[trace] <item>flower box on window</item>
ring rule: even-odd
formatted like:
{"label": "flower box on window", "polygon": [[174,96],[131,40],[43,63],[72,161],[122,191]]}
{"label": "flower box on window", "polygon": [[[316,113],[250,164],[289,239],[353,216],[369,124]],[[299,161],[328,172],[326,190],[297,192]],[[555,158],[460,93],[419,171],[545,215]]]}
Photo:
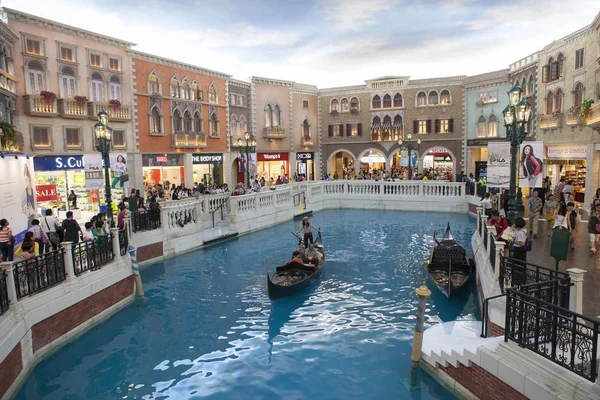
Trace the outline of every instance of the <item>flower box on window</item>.
{"label": "flower box on window", "polygon": [[46,102],[47,104],[51,104],[57,99],[57,95],[54,93],[50,91],[42,91],[41,90],[40,95],[45,103]]}
{"label": "flower box on window", "polygon": [[117,99],[111,99],[109,102],[109,106],[110,106],[115,109],[120,109],[122,105],[120,101]]}
{"label": "flower box on window", "polygon": [[88,101],[88,98],[85,96],[75,96],[74,99],[75,103],[79,106],[81,107],[85,106]]}

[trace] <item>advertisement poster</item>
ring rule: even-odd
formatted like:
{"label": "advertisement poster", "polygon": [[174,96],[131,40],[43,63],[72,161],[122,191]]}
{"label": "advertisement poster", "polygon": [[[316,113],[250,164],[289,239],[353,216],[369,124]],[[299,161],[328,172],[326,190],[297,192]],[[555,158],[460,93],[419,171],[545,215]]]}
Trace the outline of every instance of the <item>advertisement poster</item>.
{"label": "advertisement poster", "polygon": [[59,196],[58,196],[56,184],[48,184],[46,185],[36,185],[36,197],[38,202],[49,201],[59,201]]}
{"label": "advertisement poster", "polygon": [[487,181],[487,187],[504,188],[509,188],[510,180],[510,163],[511,159],[510,152],[510,143],[498,142],[500,143],[488,143]]}
{"label": "advertisement poster", "polygon": [[[102,188],[104,185],[104,169],[101,153],[84,154],[84,165],[86,189],[91,190],[96,190]],[[110,153],[110,175],[109,179],[112,188],[121,188],[128,187],[129,176],[127,169],[127,154],[118,152],[114,153]]]}
{"label": "advertisement poster", "polygon": [[27,229],[31,226],[31,222],[37,215],[36,190],[35,189],[33,169],[33,160],[22,157],[15,158],[11,156],[0,159],[0,169],[2,172],[0,175],[0,218],[6,218],[15,238],[15,246],[19,245],[22,241]]}
{"label": "advertisement poster", "polygon": [[539,142],[529,142],[521,144],[520,149],[520,159],[518,164],[519,166],[519,187],[524,188],[533,188],[542,186],[543,172],[543,154],[544,144],[540,140]]}
{"label": "advertisement poster", "polygon": [[[399,153],[401,153],[400,162],[400,166],[405,167],[409,166],[408,165],[408,151],[404,150],[403,150]],[[411,154],[411,167],[419,166],[418,165],[418,155],[416,151],[412,151]]]}

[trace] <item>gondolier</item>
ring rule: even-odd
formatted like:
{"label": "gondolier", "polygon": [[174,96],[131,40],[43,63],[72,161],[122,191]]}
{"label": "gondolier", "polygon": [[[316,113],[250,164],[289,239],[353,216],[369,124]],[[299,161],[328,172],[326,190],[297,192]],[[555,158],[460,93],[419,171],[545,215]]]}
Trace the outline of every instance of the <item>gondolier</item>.
{"label": "gondolier", "polygon": [[310,223],[308,217],[304,217],[302,222],[302,226],[296,231],[296,235],[297,234],[304,230],[303,242],[305,247],[308,247],[308,241],[313,244],[313,238],[312,229],[316,229],[319,233],[321,232],[318,228],[311,224]]}

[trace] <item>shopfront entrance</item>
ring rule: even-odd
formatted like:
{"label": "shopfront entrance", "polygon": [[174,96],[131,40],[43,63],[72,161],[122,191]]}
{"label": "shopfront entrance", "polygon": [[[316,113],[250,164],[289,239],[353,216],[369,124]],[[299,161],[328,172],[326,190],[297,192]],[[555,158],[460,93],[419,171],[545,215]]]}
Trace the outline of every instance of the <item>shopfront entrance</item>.
{"label": "shopfront entrance", "polygon": [[217,153],[194,153],[192,157],[193,167],[193,179],[194,183],[199,183],[202,181],[208,185],[210,184],[223,185],[223,154]]}
{"label": "shopfront entrance", "polygon": [[274,182],[279,177],[285,177],[290,178],[289,173],[289,153],[276,153],[257,153],[257,178],[259,179],[264,178],[267,183],[272,177]]}
{"label": "shopfront entrance", "polygon": [[315,180],[314,175],[314,152],[297,152],[296,155],[296,174],[301,177],[303,181],[311,181]]}
{"label": "shopfront entrance", "polygon": [[439,147],[441,148],[432,148],[427,151],[423,158],[423,174],[427,174],[430,179],[448,180],[452,181],[454,173],[454,161],[451,153],[447,149]]}
{"label": "shopfront entrance", "polygon": [[77,196],[77,208],[86,211],[92,211],[92,198],[91,193],[86,190],[85,184],[84,161],[83,155],[62,155],[58,156],[35,156],[33,162],[34,165],[36,189],[39,193],[37,205],[39,214],[43,210],[47,209],[70,210],[71,208],[68,199],[68,195],[72,189]]}
{"label": "shopfront entrance", "polygon": [[385,156],[381,152],[374,150],[370,150],[363,154],[360,158],[360,171],[364,174],[370,174],[384,170],[386,170],[386,160]]}
{"label": "shopfront entrance", "polygon": [[156,187],[161,183],[165,188],[167,183],[177,185],[177,186],[184,183],[184,171],[185,173],[183,154],[143,154],[142,157],[143,173],[144,187],[147,191],[148,188]]}
{"label": "shopfront entrance", "polygon": [[338,177],[344,177],[344,174],[350,174],[351,177],[355,176],[355,156],[349,152],[343,151],[339,151],[330,156],[330,165],[329,174],[331,178],[337,174]]}
{"label": "shopfront entrance", "polygon": [[585,202],[585,184],[587,172],[587,145],[575,145],[567,144],[565,145],[547,145],[547,159],[545,176],[549,176],[553,186],[557,186],[561,178],[564,178],[566,183],[571,181],[574,188],[575,198],[577,202]]}

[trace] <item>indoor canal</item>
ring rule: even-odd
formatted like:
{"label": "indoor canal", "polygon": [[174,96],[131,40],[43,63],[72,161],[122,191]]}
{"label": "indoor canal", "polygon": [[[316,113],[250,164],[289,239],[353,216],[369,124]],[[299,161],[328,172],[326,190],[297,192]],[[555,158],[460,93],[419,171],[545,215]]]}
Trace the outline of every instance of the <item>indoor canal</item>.
{"label": "indoor canal", "polygon": [[425,281],[432,292],[427,310],[426,326],[456,319],[480,319],[474,279],[449,301],[426,276],[426,263],[436,228],[442,235],[448,221],[456,238],[471,253],[470,240],[475,228],[474,219],[466,214],[427,213],[392,211],[331,210],[313,214],[311,223],[321,228],[326,257],[323,273],[315,284],[299,294],[272,302],[268,299],[264,260],[268,259],[270,270],[286,262],[297,247],[297,240],[291,233],[299,228],[300,221],[291,221],[142,267],[145,295],[66,345],[38,364],[23,385],[16,399],[267,399],[455,399],[454,395],[424,371],[419,372],[417,385],[411,388],[406,382],[411,370],[410,352],[416,317],[416,289]]}

